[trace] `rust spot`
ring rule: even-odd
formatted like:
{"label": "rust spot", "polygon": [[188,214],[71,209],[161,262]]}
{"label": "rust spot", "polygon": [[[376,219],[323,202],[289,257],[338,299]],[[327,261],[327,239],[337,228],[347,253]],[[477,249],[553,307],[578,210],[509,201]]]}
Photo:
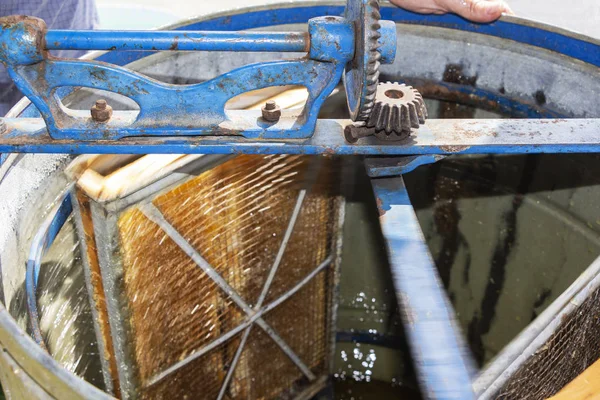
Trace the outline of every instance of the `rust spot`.
{"label": "rust spot", "polygon": [[448,64],[444,72],[443,77],[443,81],[445,82],[471,86],[476,88],[478,77],[477,75],[471,76],[464,74],[464,66],[460,64]]}
{"label": "rust spot", "polygon": [[536,103],[537,104],[541,106],[545,105],[547,101],[544,91],[540,90],[539,90],[534,93],[534,96]]}
{"label": "rust spot", "polygon": [[383,201],[378,197],[376,200],[379,216],[382,217],[386,214],[386,210],[385,212]]}
{"label": "rust spot", "polygon": [[445,152],[448,153],[456,153],[464,151],[470,148],[470,146],[441,146],[440,149]]}
{"label": "rust spot", "polygon": [[93,69],[90,73],[91,77],[99,81],[105,81],[106,79],[106,72],[103,70],[97,69]]}
{"label": "rust spot", "polygon": [[170,50],[177,50],[178,46],[179,36],[175,36],[173,40],[173,42],[170,47]]}

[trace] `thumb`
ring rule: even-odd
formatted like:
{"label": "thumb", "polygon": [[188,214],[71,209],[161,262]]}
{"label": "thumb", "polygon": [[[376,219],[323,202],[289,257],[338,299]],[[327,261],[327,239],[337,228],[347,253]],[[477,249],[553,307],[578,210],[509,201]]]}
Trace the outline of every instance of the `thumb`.
{"label": "thumb", "polygon": [[513,13],[509,6],[502,0],[437,0],[438,4],[446,9],[472,21],[485,23],[494,21],[501,17],[503,13],[512,14]]}

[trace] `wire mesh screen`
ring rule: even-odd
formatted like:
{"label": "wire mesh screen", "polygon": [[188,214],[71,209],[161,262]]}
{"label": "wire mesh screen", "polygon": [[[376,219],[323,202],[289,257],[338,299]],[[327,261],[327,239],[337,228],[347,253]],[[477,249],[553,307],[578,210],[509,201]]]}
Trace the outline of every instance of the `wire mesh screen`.
{"label": "wire mesh screen", "polygon": [[497,395],[497,399],[508,400],[545,399],[556,394],[600,358],[600,288],[589,295],[585,301],[573,312],[564,318],[558,328],[546,343],[515,373],[511,377]]}
{"label": "wire mesh screen", "polygon": [[237,156],[174,187],[163,188],[145,200],[117,214],[118,263],[122,272],[123,306],[129,319],[125,330],[136,376],[136,392],[141,398],[156,399],[170,398],[245,399],[293,398],[328,374],[332,342],[332,308],[335,280],[335,252],[340,202],[338,194],[338,167],[335,159],[300,156]]}

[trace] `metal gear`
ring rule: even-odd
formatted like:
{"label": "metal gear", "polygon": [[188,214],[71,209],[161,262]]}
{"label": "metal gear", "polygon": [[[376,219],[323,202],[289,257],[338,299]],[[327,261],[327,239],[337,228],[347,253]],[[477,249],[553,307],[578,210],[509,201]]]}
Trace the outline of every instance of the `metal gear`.
{"label": "metal gear", "polygon": [[379,31],[381,27],[380,22],[381,17],[379,4],[378,0],[363,0],[355,2],[350,2],[346,11],[346,18],[354,23],[356,30],[356,44],[355,57],[346,67],[344,75],[344,83],[347,95],[350,116],[353,121],[366,121],[371,113],[374,103],[378,84],[381,55],[379,51],[380,46],[379,41],[381,35]]}
{"label": "metal gear", "polygon": [[412,129],[418,129],[422,123],[423,125],[428,115],[422,95],[413,87],[402,84],[388,82],[379,84],[376,91],[376,97],[372,111],[367,121],[366,126],[376,130],[375,136],[382,140],[395,141],[404,139],[410,135]]}

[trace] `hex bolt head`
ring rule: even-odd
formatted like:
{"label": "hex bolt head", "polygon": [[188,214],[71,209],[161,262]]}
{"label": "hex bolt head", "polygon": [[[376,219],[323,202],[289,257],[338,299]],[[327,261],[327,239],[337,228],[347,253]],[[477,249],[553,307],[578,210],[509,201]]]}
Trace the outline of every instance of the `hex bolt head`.
{"label": "hex bolt head", "polygon": [[113,111],[112,107],[107,104],[106,100],[102,99],[98,99],[95,104],[91,109],[91,116],[94,121],[99,122],[107,122],[112,117]]}
{"label": "hex bolt head", "polygon": [[263,119],[269,122],[276,122],[280,120],[281,116],[281,108],[277,105],[275,101],[270,100],[266,102],[262,109],[262,115]]}

